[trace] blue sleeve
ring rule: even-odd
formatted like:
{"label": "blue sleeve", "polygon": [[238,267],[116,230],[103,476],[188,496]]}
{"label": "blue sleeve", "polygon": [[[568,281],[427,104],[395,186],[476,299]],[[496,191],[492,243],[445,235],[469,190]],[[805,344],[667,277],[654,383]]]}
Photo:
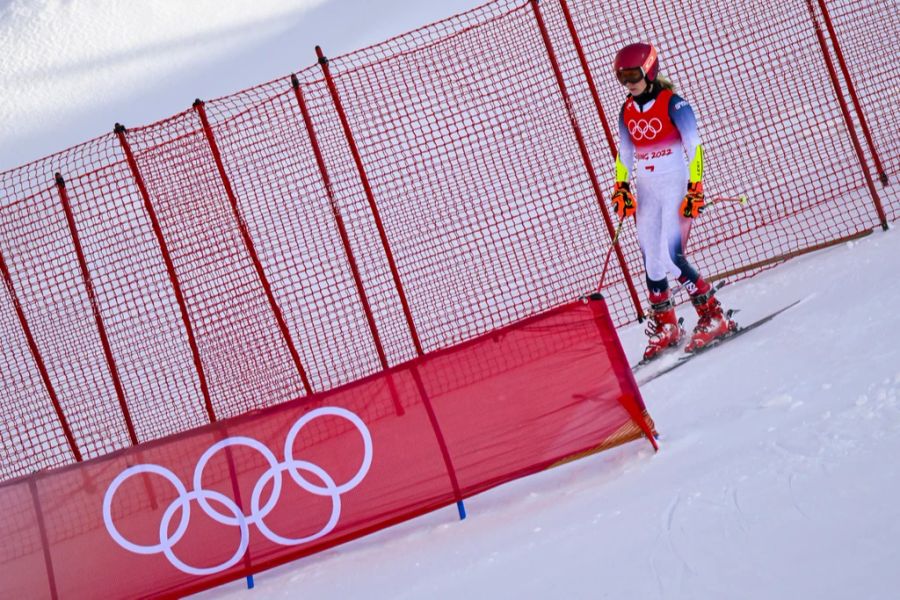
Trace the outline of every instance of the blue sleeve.
{"label": "blue sleeve", "polygon": [[[618,116],[619,147],[618,152],[618,161],[631,173],[633,170],[635,155],[635,149],[630,135],[624,121],[624,104]],[[617,173],[617,180],[621,180],[619,175]]]}
{"label": "blue sleeve", "polygon": [[696,154],[697,148],[701,146],[701,140],[699,134],[697,121],[693,110],[689,103],[678,95],[673,94],[669,103],[669,115],[671,120],[680,133],[682,140],[688,159],[691,160]]}

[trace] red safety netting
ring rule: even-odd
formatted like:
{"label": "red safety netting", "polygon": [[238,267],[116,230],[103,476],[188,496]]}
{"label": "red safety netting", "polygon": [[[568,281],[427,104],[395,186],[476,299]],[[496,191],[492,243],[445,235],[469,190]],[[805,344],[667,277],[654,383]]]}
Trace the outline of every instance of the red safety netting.
{"label": "red safety netting", "polygon": [[[893,62],[887,57],[896,56],[897,35],[900,30],[900,12],[896,3],[889,0],[870,2],[837,2],[833,0],[813,0],[821,29],[827,32],[828,24],[826,16],[830,19],[835,38],[828,38],[836,69],[840,68],[839,58],[842,56],[871,137],[871,147],[864,128],[859,126],[860,136],[872,178],[879,174],[877,167],[878,161],[889,180],[889,188],[885,189],[878,185],[888,218],[895,221],[900,215],[900,194],[897,184],[900,173],[900,116],[891,93],[885,87],[885,82],[892,79],[890,74]],[[845,81],[841,81],[854,122],[859,125],[860,120],[854,109],[852,93]]]}
{"label": "red safety netting", "polygon": [[[0,522],[4,543],[0,556],[0,573],[10,598],[64,598],[180,596],[292,560],[457,501],[507,481],[638,437],[653,431],[603,300],[570,304],[334,390],[146,444],[78,465],[0,485],[4,512]],[[380,414],[374,407],[395,402],[394,395],[404,407],[403,413]]]}
{"label": "red safety netting", "polygon": [[[322,391],[381,369],[331,208],[300,107],[288,77],[207,104],[207,112],[232,185],[273,289],[303,357],[314,389]],[[359,228],[345,207],[345,219],[354,230]]]}
{"label": "red safety netting", "polygon": [[[0,306],[0,443],[2,480],[86,459],[336,387],[554,308],[597,286],[610,238],[606,191],[612,178],[614,125],[624,94],[609,71],[614,52],[627,41],[652,40],[661,50],[662,66],[696,108],[707,154],[706,187],[711,196],[749,192],[751,205],[715,205],[696,222],[690,244],[691,257],[708,277],[734,280],[794,255],[870,231],[879,220],[866,179],[876,175],[863,121],[889,176],[897,178],[900,147],[896,114],[866,62],[900,33],[897,12],[884,2],[789,0],[771,6],[747,1],[703,0],[684,13],[652,3],[501,0],[299,72],[192,108],[156,124],[117,131],[0,175],[0,252],[4,267]],[[613,254],[606,290],[615,324],[630,322],[639,312],[643,270],[632,223],[626,224],[621,244],[624,264]],[[833,81],[825,58],[842,51],[865,119],[857,115],[841,68]],[[384,416],[404,413],[403,397],[374,398],[369,410]],[[900,188],[876,185],[889,218],[897,218]],[[870,173],[864,172],[851,138],[856,130]],[[827,29],[823,5],[829,9],[837,38]],[[839,97],[850,106],[849,120],[842,114]]]}
{"label": "red safety netting", "polygon": [[[390,42],[331,60],[329,65],[352,131],[376,133],[355,136],[375,201],[381,214],[425,350],[464,339],[559,304],[595,286],[607,236],[597,197],[593,193],[531,5],[519,3],[510,12],[496,16],[496,4],[397,38]],[[350,153],[333,154],[334,176],[342,203],[360,202],[359,175]],[[331,98],[312,103],[316,114],[328,115]]]}
{"label": "red safety netting", "polygon": [[[102,323],[112,348],[115,368],[121,378],[125,399],[133,420],[138,442],[157,438],[207,423],[198,381],[191,367],[192,358],[175,295],[168,276],[162,254],[138,189],[114,136],[110,135],[104,142],[104,167],[67,179],[66,185],[85,258],[101,311]],[[91,368],[110,377],[111,367],[98,353]],[[72,337],[97,331],[97,324],[92,320],[83,331],[69,329]],[[85,294],[85,283],[78,273],[78,295]]]}
{"label": "red safety netting", "polygon": [[190,110],[167,121],[148,127],[131,130],[126,135],[155,211],[189,310],[189,316],[197,341],[215,417],[231,416],[298,396],[303,393],[299,372],[292,361],[243,240],[196,111]]}

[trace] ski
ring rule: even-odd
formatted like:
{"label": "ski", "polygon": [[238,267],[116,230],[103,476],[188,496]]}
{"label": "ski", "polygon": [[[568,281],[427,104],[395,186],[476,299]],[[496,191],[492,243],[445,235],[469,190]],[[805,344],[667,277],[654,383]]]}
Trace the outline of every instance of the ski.
{"label": "ski", "polygon": [[[734,331],[719,338],[712,343],[691,353],[679,358],[675,363],[660,370],[639,381],[637,385],[643,385],[652,381],[684,365],[692,359],[696,357],[770,321],[779,315],[800,303],[804,299],[800,299],[775,311],[746,326],[740,326]],[[729,311],[729,318],[733,311]],[[642,366],[640,362],[636,367]]]}
{"label": "ski", "polygon": [[[636,374],[649,364],[658,363],[660,358],[672,354],[674,350],[683,348],[683,343],[679,342],[677,345],[665,349],[648,359],[642,359],[631,367],[633,373]],[[721,289],[729,285],[732,281],[728,280],[723,280],[712,288],[712,293],[716,293]],[[677,295],[684,288],[680,284],[672,293],[673,296]],[[684,318],[680,317],[678,320],[678,326],[683,327]]]}
{"label": "ski", "polygon": [[[675,345],[662,350],[650,358],[642,359],[631,367],[633,373],[636,373],[649,364],[656,363],[662,356],[671,355],[676,350],[683,349],[683,339]],[[678,320],[678,327],[683,327],[684,318],[680,317]],[[685,335],[685,339],[689,336]]]}

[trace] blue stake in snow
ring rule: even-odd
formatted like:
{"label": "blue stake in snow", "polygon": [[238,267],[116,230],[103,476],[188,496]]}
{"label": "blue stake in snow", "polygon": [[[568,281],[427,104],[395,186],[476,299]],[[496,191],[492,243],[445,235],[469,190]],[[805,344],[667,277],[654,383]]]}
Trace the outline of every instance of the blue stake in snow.
{"label": "blue stake in snow", "polygon": [[465,519],[467,515],[466,510],[464,504],[462,500],[461,500],[456,503],[459,512],[460,520],[465,520]]}

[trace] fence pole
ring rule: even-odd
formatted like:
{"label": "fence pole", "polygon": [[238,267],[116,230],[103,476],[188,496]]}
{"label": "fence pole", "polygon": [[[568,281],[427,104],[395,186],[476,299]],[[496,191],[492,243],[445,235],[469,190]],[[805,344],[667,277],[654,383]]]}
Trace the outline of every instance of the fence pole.
{"label": "fence pole", "polygon": [[865,138],[873,158],[879,179],[883,187],[888,186],[888,176],[884,169],[874,143],[873,138],[862,108],[839,42],[836,31],[833,26],[829,11],[824,0],[818,0],[827,30],[831,39],[834,50],[845,81]]}
{"label": "fence pole", "polygon": [[[615,230],[607,207],[602,195],[591,158],[585,140],[574,111],[572,102],[563,78],[561,69],[539,6],[539,0],[530,0],[540,32],[541,37],[549,58],[579,149],[586,170],[596,199],[601,211],[611,240],[615,239]],[[621,248],[618,244],[614,244],[616,255],[623,273],[626,285],[630,293],[637,315],[638,321],[643,321],[645,316],[635,287]]]}
{"label": "fence pole", "polygon": [[[301,113],[318,169],[322,178],[330,208],[338,229],[345,255],[349,264],[359,298],[362,303],[368,326],[373,339],[378,357],[382,370],[387,370],[389,366],[383,344],[374,319],[374,315],[365,289],[357,262],[351,246],[348,232],[334,193],[333,187],[314,127],[309,109],[304,97],[296,74],[291,74],[291,85]],[[388,376],[388,382],[397,414],[402,416],[405,412],[392,378]]]}
{"label": "fence pole", "polygon": [[379,360],[383,369],[388,369],[388,364],[382,342],[374,318],[373,312],[364,288],[358,265],[351,247],[347,229],[336,200],[330,178],[318,140],[314,130],[310,113],[302,93],[297,75],[292,73],[291,83],[308,135],[318,168],[323,181],[330,208],[336,223],[345,254],[347,258],[360,300],[363,306],[369,328],[375,344]]}
{"label": "fence pole", "polygon": [[833,88],[862,170],[865,183],[868,188],[877,212],[883,230],[888,230],[888,222],[877,191],[872,180],[869,176],[869,168],[851,118],[846,102],[843,97],[835,68],[830,56],[824,36],[816,18],[813,0],[806,0],[807,6],[812,23],[830,78]]}
{"label": "fence pole", "polygon": [[410,372],[413,378],[436,437],[455,497],[460,520],[464,520],[467,515],[461,490],[447,443],[432,403],[426,389],[414,359],[410,366]]}
{"label": "fence pole", "polygon": [[164,261],[170,282],[177,301],[187,337],[204,402],[204,406],[210,422],[216,422],[216,416],[213,407],[206,377],[200,355],[199,349],[191,323],[187,306],[167,244],[163,235],[162,228],[131,148],[126,138],[126,128],[120,124],[116,124],[114,131],[125,154],[126,160],[141,196]]}
{"label": "fence pole", "polygon": [[42,507],[39,499],[36,482],[37,475],[31,475],[28,479],[28,485],[32,500],[33,507],[41,541],[43,555],[49,589],[51,599],[55,600],[59,597],[56,586],[54,569],[52,562],[52,556],[50,550],[49,537],[47,533]]}
{"label": "fence pole", "polygon": [[570,36],[576,51],[582,71],[586,79],[594,105],[598,113],[599,120],[602,126],[613,160],[615,160],[617,153],[617,149],[612,132],[605,114],[593,76],[591,71],[569,8],[567,0],[559,0]]}
{"label": "fence pole", "polygon": [[301,380],[307,395],[311,395],[313,391],[297,350],[286,321],[272,289],[254,245],[248,228],[239,208],[236,196],[224,166],[223,160],[208,119],[203,101],[197,99],[192,106],[198,114],[219,175],[224,187],[235,219],[238,225],[242,239],[266,296],[292,360]]}
{"label": "fence pole", "polygon": [[[117,123],[114,130],[123,149],[128,164],[143,201],[161,252],[173,290],[179,307],[199,381],[209,422],[216,423],[217,419],[212,403],[207,381],[186,303],[169,250],[162,232],[162,228],[132,150],[126,138],[126,127]],[[231,483],[237,505],[243,510],[237,478],[236,466],[230,448],[225,448]],[[246,577],[248,589],[254,587],[253,574]],[[249,554],[243,558],[248,570],[252,567]],[[224,437],[224,431],[217,429],[218,434]]]}
{"label": "fence pole", "polygon": [[[420,358],[425,354],[417,332],[398,271],[363,163],[329,67],[328,61],[320,47],[316,46],[315,50],[319,64],[324,74],[327,86],[353,157],[383,246],[417,354]],[[440,449],[455,497],[460,519],[466,519],[466,513],[461,492],[455,470],[446,441],[417,365],[413,363],[409,369],[428,415]]]}
{"label": "fence pole", "polygon": [[56,186],[65,215],[83,280],[88,296],[104,354],[118,401],[132,445],[138,445],[137,438],[131,414],[126,401],[124,390],[118,369],[106,331],[99,305],[78,232],[64,178],[60,173],[56,173],[55,178]]}
{"label": "fence pole", "polygon": [[340,121],[360,178],[389,266],[402,307],[416,352],[421,357],[424,353],[411,312],[397,266],[395,262],[381,217],[375,201],[374,195],[345,111],[330,70],[328,60],[324,55],[320,47],[316,46],[315,50],[319,64],[323,72],[330,95]]}
{"label": "fence pole", "polygon": [[78,462],[82,462],[82,455],[76,443],[70,426],[66,418],[42,356],[36,342],[13,284],[11,274],[2,252],[0,250],[0,271],[27,343],[31,354],[52,404],[74,458]]}
{"label": "fence pole", "polygon": [[639,406],[645,406],[631,369],[618,337],[603,295],[599,291],[589,295],[586,299],[610,359],[615,361],[617,365],[614,369],[622,389],[633,389],[635,394],[628,394],[618,400],[628,413],[634,423],[639,427],[653,447],[654,451],[658,452],[659,448],[654,430],[647,421],[648,412],[639,410]]}

